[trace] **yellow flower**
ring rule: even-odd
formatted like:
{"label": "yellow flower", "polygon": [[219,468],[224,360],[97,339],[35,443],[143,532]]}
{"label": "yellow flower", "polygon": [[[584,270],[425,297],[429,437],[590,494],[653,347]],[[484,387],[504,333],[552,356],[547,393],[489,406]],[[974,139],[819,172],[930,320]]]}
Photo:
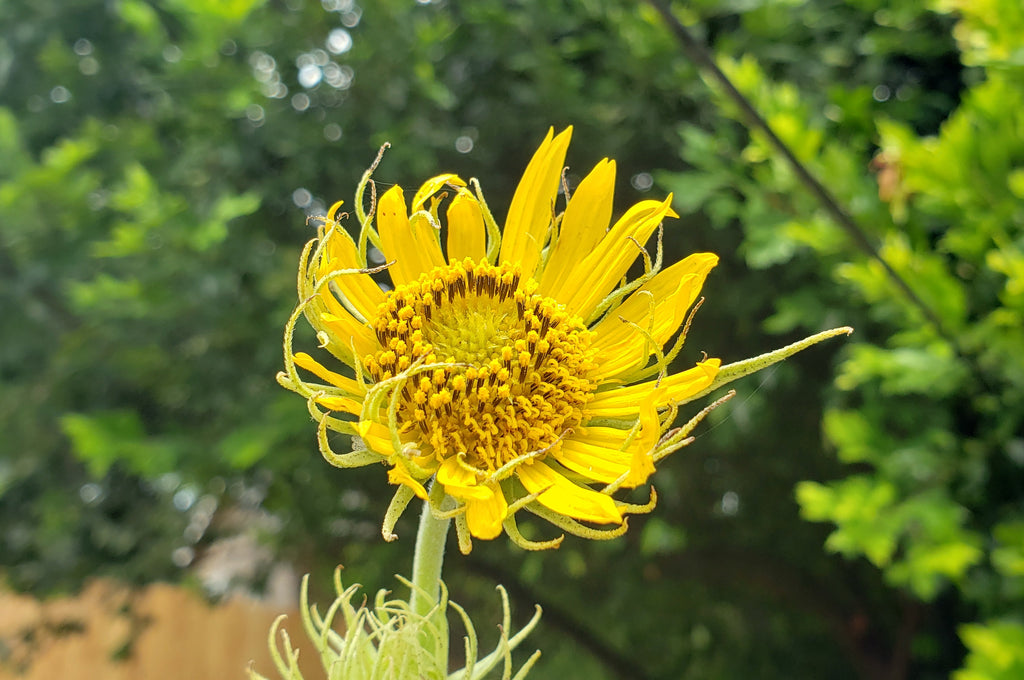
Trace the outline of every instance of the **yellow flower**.
{"label": "yellow flower", "polygon": [[[361,232],[355,240],[344,228],[336,203],[303,253],[299,275],[299,306],[286,329],[286,370],[280,383],[306,397],[319,426],[321,451],[332,464],[347,467],[383,461],[390,466],[389,480],[400,487],[383,531],[389,539],[397,516],[414,495],[427,499],[427,480],[434,479],[431,501],[436,513],[454,515],[463,551],[470,550],[470,537],[492,539],[503,531],[526,548],[553,547],[560,541],[532,542],[519,535],[514,513],[524,508],[577,535],[601,539],[623,533],[626,514],[650,511],[656,498],[637,506],[614,499],[615,490],[644,485],[659,459],[685,445],[696,421],[669,431],[679,405],[707,391],[719,372],[720,360],[706,358],[674,375],[666,370],[682,346],[688,314],[718,256],[700,252],[662,269],[660,228],[665,218],[676,217],[670,200],[641,200],[611,224],[615,162],[603,159],[579,184],[559,212],[556,207],[571,127],[555,135],[550,130],[524,172],[501,230],[496,224],[478,186],[450,173],[429,179],[408,202],[401,187],[393,186],[377,199],[370,169],[357,190],[355,210]],[[292,346],[295,321],[304,313],[323,348],[345,367],[340,374]],[[329,447],[327,430],[353,434],[357,447],[351,454],[336,454]],[[376,269],[367,265],[368,243],[382,252],[385,263]],[[639,258],[645,272],[630,282],[626,275]],[[321,383],[306,382],[295,366],[316,376]],[[363,212],[366,186],[371,187],[370,213]],[[654,256],[644,248],[658,230]],[[601,532],[588,525],[613,525]]]}

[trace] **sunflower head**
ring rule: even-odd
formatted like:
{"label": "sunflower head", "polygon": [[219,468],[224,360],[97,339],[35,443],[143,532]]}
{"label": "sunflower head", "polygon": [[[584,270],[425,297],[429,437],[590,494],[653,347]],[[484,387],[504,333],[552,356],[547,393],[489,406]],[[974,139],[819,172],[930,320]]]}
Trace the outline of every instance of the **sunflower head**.
{"label": "sunflower head", "polygon": [[[706,410],[684,426],[670,430],[679,405],[707,391],[718,373],[720,361],[704,358],[691,369],[672,374],[667,370],[682,346],[690,311],[717,256],[701,252],[663,268],[660,229],[664,218],[675,217],[670,199],[640,201],[611,223],[615,163],[603,159],[556,208],[571,128],[555,135],[550,131],[532,158],[515,193],[502,229],[493,217],[475,180],[468,184],[453,173],[430,178],[407,203],[402,188],[394,185],[378,199],[369,169],[356,192],[354,239],[335,204],[302,254],[299,276],[299,304],[286,328],[284,386],[304,396],[319,427],[320,449],[329,462],[344,468],[384,461],[397,491],[383,528],[389,539],[397,517],[414,495],[428,500],[436,513],[454,516],[462,550],[468,553],[472,537],[491,540],[504,530],[517,544],[532,549],[557,546],[561,539],[533,543],[520,535],[515,516],[523,508],[576,535],[608,539],[626,530],[625,515],[652,510],[656,496],[639,506],[614,499],[615,491],[645,484],[656,462],[689,442],[689,434]],[[294,326],[303,315],[316,332],[321,348],[333,355],[335,368],[293,349]],[[339,455],[330,448],[328,431],[352,434],[355,451]],[[386,262],[371,268],[367,258],[374,247]],[[644,273],[630,281],[626,274],[641,259]],[[654,256],[645,247],[658,230]]]}

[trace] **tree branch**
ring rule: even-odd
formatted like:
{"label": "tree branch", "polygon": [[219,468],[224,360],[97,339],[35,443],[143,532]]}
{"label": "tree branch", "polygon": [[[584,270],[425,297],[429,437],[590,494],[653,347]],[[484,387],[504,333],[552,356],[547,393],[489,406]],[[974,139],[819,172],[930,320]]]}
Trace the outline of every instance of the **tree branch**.
{"label": "tree branch", "polygon": [[693,37],[662,0],[646,0],[662,17],[674,35],[687,58],[719,84],[728,98],[738,107],[746,125],[761,132],[767,139],[769,143],[788,163],[798,179],[832,218],[850,237],[858,248],[881,265],[889,278],[934,327],[937,333],[953,347],[958,349],[958,344],[937,315],[910,287],[908,283],[883,259],[865,232],[850,215],[776,134],[747,98],[738,90],[726,74],[720,69],[707,49]]}

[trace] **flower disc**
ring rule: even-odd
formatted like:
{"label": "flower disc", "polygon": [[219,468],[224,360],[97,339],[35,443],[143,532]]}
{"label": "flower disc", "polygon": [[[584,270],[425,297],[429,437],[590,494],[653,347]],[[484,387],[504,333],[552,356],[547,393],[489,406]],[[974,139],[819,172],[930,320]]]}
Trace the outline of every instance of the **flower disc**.
{"label": "flower disc", "polygon": [[438,462],[464,452],[464,463],[482,472],[492,472],[514,459],[556,447],[566,432],[579,424],[594,387],[587,375],[593,365],[592,333],[555,301],[532,292],[533,281],[521,286],[518,268],[507,263],[497,266],[469,259],[435,269],[389,293],[372,324],[382,350],[366,357],[364,363],[376,383],[400,374],[408,376],[400,390],[398,415],[402,434],[413,433],[425,454],[432,453]]}

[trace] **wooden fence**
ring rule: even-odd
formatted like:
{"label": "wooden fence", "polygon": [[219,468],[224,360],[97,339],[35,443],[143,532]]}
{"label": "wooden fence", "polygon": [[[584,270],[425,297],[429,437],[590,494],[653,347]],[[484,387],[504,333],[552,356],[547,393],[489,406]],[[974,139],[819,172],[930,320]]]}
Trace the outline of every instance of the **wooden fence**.
{"label": "wooden fence", "polygon": [[286,625],[293,643],[301,649],[302,670],[307,680],[324,678],[315,653],[303,633],[297,611],[281,612],[263,603],[240,597],[212,607],[195,594],[180,587],[160,584],[134,591],[107,581],[95,581],[77,596],[40,602],[32,598],[0,592],[0,680],[18,680],[244,680],[249,662],[255,663],[255,669],[270,678],[277,678],[266,646],[269,627],[279,613],[290,615]]}

